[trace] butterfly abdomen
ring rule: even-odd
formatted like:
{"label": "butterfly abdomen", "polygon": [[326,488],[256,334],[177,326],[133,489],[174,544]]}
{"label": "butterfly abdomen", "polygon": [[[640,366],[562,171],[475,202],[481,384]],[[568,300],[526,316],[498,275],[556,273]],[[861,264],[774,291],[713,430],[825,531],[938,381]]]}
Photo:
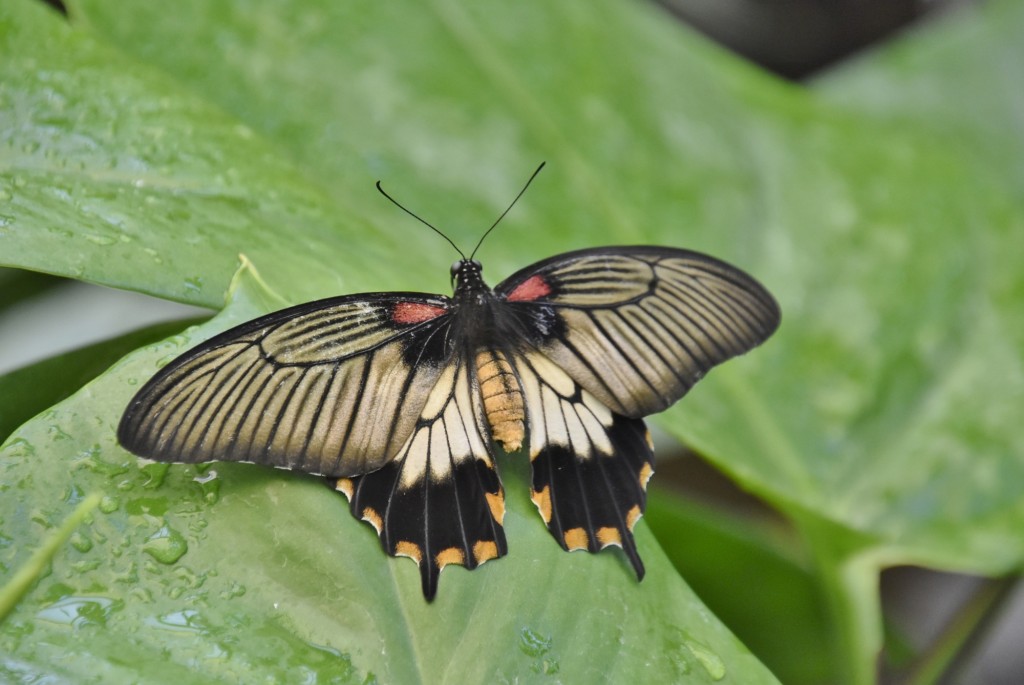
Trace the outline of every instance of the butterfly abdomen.
{"label": "butterfly abdomen", "polygon": [[520,448],[525,436],[525,414],[523,394],[516,376],[511,365],[503,353],[492,350],[485,350],[478,353],[476,359],[477,376],[486,415],[493,439],[501,443],[505,451],[514,452]]}

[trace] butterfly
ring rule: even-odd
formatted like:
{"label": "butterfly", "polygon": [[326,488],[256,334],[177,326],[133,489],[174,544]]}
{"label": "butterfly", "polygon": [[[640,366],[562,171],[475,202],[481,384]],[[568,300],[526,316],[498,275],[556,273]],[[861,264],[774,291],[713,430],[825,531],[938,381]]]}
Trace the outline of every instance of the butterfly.
{"label": "butterfly", "polygon": [[[492,289],[483,281],[481,262],[464,255],[452,267],[453,296],[405,292],[353,294],[301,304],[257,318],[205,341],[161,369],[131,400],[117,430],[121,445],[138,455],[165,462],[243,461],[323,475],[334,488],[347,496],[352,515],[373,525],[387,554],[412,558],[420,568],[424,597],[434,599],[441,570],[453,563],[470,569],[507,553],[504,493],[494,455],[525,452],[531,463],[530,495],[550,533],[563,549],[596,552],[608,546],[621,547],[640,580],[645,572],[632,533],[645,508],[647,483],[654,469],[653,447],[642,417],[664,410],[683,396],[709,369],[764,342],[780,324],[780,309],[768,291],[749,275],[718,259],[688,250],[651,246],[622,246],[578,250],[550,257],[516,272]],[[378,189],[405,211],[439,232],[385,193]]]}

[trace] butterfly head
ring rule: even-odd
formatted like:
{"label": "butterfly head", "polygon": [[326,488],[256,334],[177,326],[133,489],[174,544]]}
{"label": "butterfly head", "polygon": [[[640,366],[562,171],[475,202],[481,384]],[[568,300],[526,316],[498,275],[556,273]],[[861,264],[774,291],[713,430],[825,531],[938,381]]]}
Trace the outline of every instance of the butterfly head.
{"label": "butterfly head", "polygon": [[453,288],[456,293],[466,293],[483,291],[488,289],[482,278],[482,264],[477,260],[464,258],[453,263],[450,271]]}

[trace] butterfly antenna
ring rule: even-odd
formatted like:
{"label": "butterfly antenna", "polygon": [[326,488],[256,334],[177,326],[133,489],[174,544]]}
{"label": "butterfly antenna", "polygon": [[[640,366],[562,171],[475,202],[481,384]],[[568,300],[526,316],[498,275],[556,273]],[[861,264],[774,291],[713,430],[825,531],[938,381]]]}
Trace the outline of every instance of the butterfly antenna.
{"label": "butterfly antenna", "polygon": [[476,252],[482,244],[484,240],[511,209],[525,192],[531,183],[543,168],[547,162],[542,162],[533,173],[521,190],[506,209],[483,235],[478,242],[469,258],[472,260]]}
{"label": "butterfly antenna", "polygon": [[376,181],[376,187],[379,192],[395,205],[408,214],[434,231],[446,240],[459,253],[463,260],[466,259],[465,255],[459,248],[450,238],[437,228],[404,206],[387,193],[382,187],[381,181]]}

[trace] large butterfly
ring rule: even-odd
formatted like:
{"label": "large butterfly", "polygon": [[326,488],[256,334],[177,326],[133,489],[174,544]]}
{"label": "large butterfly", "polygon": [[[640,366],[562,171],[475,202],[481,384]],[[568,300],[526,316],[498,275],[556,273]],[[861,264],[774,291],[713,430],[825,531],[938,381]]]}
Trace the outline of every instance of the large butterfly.
{"label": "large butterfly", "polygon": [[645,509],[646,487],[655,457],[643,417],[669,407],[714,366],[763,342],[778,326],[781,312],[771,295],[749,275],[717,259],[691,251],[663,247],[631,246],[588,249],[557,255],[521,270],[492,289],[483,282],[480,262],[465,257],[452,266],[453,297],[405,292],[357,294],[302,304],[258,318],[208,340],[166,366],[140,390],[126,409],[118,430],[120,444],[139,455],[166,462],[243,461],[320,474],[348,497],[352,514],[374,526],[388,555],[412,557],[420,567],[425,598],[434,598],[440,572],[448,563],[472,568],[506,553],[503,488],[494,462],[498,444],[506,452],[526,451],[531,462],[531,498],[562,549],[596,552],[610,545],[622,547],[640,580],[645,573],[631,532]]}

